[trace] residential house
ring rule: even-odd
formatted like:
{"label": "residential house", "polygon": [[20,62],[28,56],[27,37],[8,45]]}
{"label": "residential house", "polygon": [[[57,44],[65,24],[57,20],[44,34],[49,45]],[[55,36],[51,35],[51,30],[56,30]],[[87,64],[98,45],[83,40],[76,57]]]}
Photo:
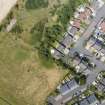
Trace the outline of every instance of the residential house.
{"label": "residential house", "polygon": [[88,101],[85,99],[84,99],[78,103],[80,104],[78,105],[89,105]]}
{"label": "residential house", "polygon": [[88,24],[91,22],[92,13],[93,13],[91,9],[88,7],[86,7],[84,11],[85,12],[80,12],[79,15],[78,19],[79,18],[81,22],[84,22]]}
{"label": "residential house", "polygon": [[89,105],[95,105],[99,104],[99,102],[95,95],[96,94],[93,94],[88,97],[87,98],[87,99],[89,103]]}
{"label": "residential house", "polygon": [[67,37],[66,35],[61,43],[66,47],[69,48],[73,41],[73,38],[71,34],[67,33]]}
{"label": "residential house", "polygon": [[78,86],[79,88],[79,86],[75,80],[76,79],[72,79],[68,81],[65,81],[65,83],[60,84],[57,89],[58,89],[59,92],[64,95],[73,90],[77,88]]}
{"label": "residential house", "polygon": [[99,105],[99,102],[95,95],[96,94],[91,94],[91,95],[82,100],[77,104],[73,104],[76,105]]}
{"label": "residential house", "polygon": [[56,59],[60,59],[63,55],[64,57],[64,51],[65,47],[64,46],[60,44],[58,48],[54,48],[52,52],[51,50],[52,56]]}

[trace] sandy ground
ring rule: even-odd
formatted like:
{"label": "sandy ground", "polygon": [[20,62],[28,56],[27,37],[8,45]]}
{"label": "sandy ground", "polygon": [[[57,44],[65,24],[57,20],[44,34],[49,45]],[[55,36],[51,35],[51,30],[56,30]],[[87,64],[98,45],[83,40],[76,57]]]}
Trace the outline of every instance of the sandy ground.
{"label": "sandy ground", "polygon": [[6,16],[12,7],[16,4],[17,0],[0,0],[0,24],[1,22]]}

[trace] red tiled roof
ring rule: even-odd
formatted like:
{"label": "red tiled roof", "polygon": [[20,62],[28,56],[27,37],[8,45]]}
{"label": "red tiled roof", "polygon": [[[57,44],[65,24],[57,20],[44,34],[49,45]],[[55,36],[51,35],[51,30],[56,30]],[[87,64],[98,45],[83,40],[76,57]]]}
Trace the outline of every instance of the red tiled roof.
{"label": "red tiled roof", "polygon": [[91,16],[92,12],[90,8],[86,7],[84,12],[81,12],[79,15],[79,19],[75,19],[73,25],[74,26],[78,28],[80,28],[81,21],[83,21],[89,17]]}
{"label": "red tiled roof", "polygon": [[90,8],[86,7],[85,11],[80,13],[79,17],[81,21],[82,21],[86,19],[91,16],[92,12]]}
{"label": "red tiled roof", "polygon": [[101,27],[101,31],[104,32],[105,32],[105,19],[100,25],[99,27]]}
{"label": "red tiled roof", "polygon": [[80,28],[80,21],[81,23],[80,19],[75,19],[73,25],[74,26],[78,28]]}
{"label": "red tiled roof", "polygon": [[86,16],[85,12],[81,12],[83,13],[80,13],[79,18],[81,21],[85,20],[87,16]]}

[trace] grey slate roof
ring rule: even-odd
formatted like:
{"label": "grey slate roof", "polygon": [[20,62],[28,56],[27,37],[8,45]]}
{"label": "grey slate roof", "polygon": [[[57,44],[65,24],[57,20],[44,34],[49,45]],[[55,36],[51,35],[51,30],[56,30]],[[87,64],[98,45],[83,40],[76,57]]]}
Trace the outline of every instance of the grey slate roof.
{"label": "grey slate roof", "polygon": [[60,46],[56,49],[54,49],[54,52],[53,57],[57,59],[60,59],[64,53],[64,51],[65,47],[61,45],[58,45]]}
{"label": "grey slate roof", "polygon": [[79,102],[79,105],[96,105],[98,102],[99,104],[99,102],[96,97],[95,94],[93,94],[88,97]]}
{"label": "grey slate roof", "polygon": [[75,26],[71,26],[73,27],[69,30],[69,34],[70,33],[73,35],[75,35],[78,30]]}
{"label": "grey slate roof", "polygon": [[59,91],[60,93],[64,94],[69,91],[71,91],[78,87],[78,85],[74,79],[73,79],[69,81],[68,82],[61,85]]}
{"label": "grey slate roof", "polygon": [[89,103],[89,105],[96,105],[96,103],[99,103],[95,95],[93,94],[88,97],[87,98],[87,99]]}
{"label": "grey slate roof", "polygon": [[78,104],[81,105],[89,105],[88,101],[85,99],[83,100]]}
{"label": "grey slate roof", "polygon": [[63,43],[66,47],[70,47],[68,46],[73,42],[73,38],[69,35],[67,35],[61,43]]}

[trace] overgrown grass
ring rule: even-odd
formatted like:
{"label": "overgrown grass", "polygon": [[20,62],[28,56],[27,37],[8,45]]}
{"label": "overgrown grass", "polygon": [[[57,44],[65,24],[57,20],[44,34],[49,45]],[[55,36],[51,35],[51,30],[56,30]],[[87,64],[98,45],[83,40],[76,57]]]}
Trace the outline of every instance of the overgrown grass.
{"label": "overgrown grass", "polygon": [[[5,99],[13,105],[43,105],[47,96],[52,92],[50,91],[55,90],[55,89],[58,83],[65,74],[66,71],[59,69],[53,63],[52,59],[49,58],[52,56],[45,54],[49,52],[50,45],[49,42],[51,42],[52,43],[55,38],[59,38],[62,34],[64,31],[64,27],[58,22],[53,23],[53,21],[49,21],[52,17],[49,12],[51,7],[47,8],[40,8],[37,6],[33,8],[35,5],[32,0],[29,5],[33,6],[29,9],[25,8],[25,7],[24,3],[18,11],[16,16],[17,18],[18,23],[10,33],[0,33],[0,96]],[[42,29],[38,28],[38,26],[41,21],[42,23]],[[53,1],[54,0],[48,0],[52,3],[53,2],[57,2],[57,0]],[[47,18],[49,20],[43,23],[43,20]],[[44,32],[46,22],[47,22],[46,29]],[[65,0],[59,0],[61,1],[65,3]],[[60,8],[61,4],[57,7]],[[41,2],[43,1],[39,0],[37,1]],[[20,32],[21,27],[22,31]],[[73,0],[76,1],[78,0]]]}
{"label": "overgrown grass", "polygon": [[35,9],[44,8],[48,6],[48,0],[27,0],[26,3],[26,5],[25,5],[27,9]]}
{"label": "overgrown grass", "polygon": [[[49,16],[48,9],[44,8],[45,9],[40,9],[28,11],[24,8],[23,9],[24,5],[20,8],[16,17],[17,17],[17,22],[18,22],[15,28],[18,26],[22,28],[22,30],[21,32],[16,29],[13,29],[10,33],[0,32],[0,97],[1,97],[6,100],[12,105],[44,105],[45,100],[47,96],[51,93],[52,90],[54,90],[58,83],[65,74],[65,71],[57,68],[55,64],[53,66],[52,64],[53,62],[45,58],[44,60],[42,57],[38,56],[37,51],[39,51],[35,48],[34,44],[36,45],[34,37],[38,43],[37,35],[35,33],[32,35],[36,35],[32,38],[32,36],[31,31],[35,24],[47,17]],[[32,40],[33,38],[33,44],[29,44]],[[1,103],[5,105],[5,103],[3,102]]]}

